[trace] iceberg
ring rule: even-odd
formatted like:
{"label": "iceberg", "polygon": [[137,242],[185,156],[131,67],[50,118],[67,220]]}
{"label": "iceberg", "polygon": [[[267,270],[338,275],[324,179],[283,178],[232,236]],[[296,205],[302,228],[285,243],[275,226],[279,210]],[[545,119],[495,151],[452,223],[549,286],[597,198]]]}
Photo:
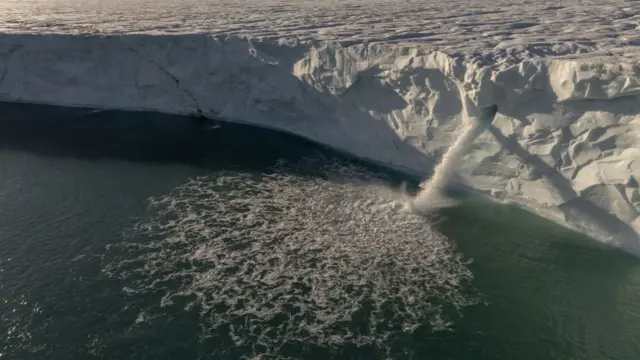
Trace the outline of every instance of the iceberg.
{"label": "iceberg", "polygon": [[[356,38],[340,34],[346,27],[312,36],[302,27],[267,34],[265,25],[234,31],[228,26],[215,31],[190,28],[175,34],[155,30],[125,19],[117,25],[106,20],[96,32],[72,26],[74,21],[57,19],[43,29],[10,24],[0,28],[0,101],[129,110],[147,110],[248,123],[296,134],[344,152],[417,175],[428,176],[465,129],[464,118],[478,116],[485,108],[498,108],[497,116],[465,150],[455,168],[457,183],[500,201],[517,203],[532,212],[612,245],[640,256],[640,51],[633,36],[637,29],[622,29],[617,44],[606,38],[596,45],[562,45],[512,40],[485,29],[486,36],[505,38],[490,49],[459,51],[466,38],[449,39],[450,47],[425,43],[433,35],[403,29],[402,37],[367,33]],[[515,33],[542,24],[514,20],[505,26]],[[620,19],[629,19],[632,13],[620,8]]]}

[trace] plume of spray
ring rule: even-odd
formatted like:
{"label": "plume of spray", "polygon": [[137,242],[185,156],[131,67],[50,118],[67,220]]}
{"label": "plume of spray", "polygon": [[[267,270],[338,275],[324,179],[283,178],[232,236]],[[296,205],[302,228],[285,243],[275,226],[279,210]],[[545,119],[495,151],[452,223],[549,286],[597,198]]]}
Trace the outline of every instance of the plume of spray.
{"label": "plume of spray", "polygon": [[[410,209],[419,213],[426,213],[433,209],[449,205],[452,202],[444,196],[444,191],[447,186],[461,159],[469,149],[473,142],[492,122],[497,112],[497,106],[492,106],[480,109],[477,108],[465,94],[461,90],[462,106],[462,110],[461,114],[464,125],[464,130],[462,134],[446,152],[435,169],[432,177],[421,185],[422,190],[409,202]],[[469,114],[471,109],[474,114]]]}

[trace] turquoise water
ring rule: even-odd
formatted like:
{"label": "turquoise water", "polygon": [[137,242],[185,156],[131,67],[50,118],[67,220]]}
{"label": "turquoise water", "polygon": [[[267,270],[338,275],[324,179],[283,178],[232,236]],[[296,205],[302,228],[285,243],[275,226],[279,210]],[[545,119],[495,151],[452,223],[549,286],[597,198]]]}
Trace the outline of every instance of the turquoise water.
{"label": "turquoise water", "polygon": [[0,123],[0,359],[559,359],[599,359],[632,360],[640,358],[640,260],[624,253],[595,245],[592,241],[511,206],[503,206],[460,195],[459,204],[424,219],[402,210],[401,182],[415,185],[419,180],[353,161],[295,138],[261,129],[227,125],[207,132],[187,119],[156,115],[2,105],[6,116]]}

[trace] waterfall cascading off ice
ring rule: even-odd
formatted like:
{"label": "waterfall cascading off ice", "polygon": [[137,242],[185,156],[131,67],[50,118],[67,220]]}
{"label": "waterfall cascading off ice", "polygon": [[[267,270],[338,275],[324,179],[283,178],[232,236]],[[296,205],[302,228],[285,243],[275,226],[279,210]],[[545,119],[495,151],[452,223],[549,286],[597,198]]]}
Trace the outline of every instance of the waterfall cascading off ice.
{"label": "waterfall cascading off ice", "polygon": [[[127,31],[110,28],[78,37],[78,23],[56,28],[66,34],[42,34],[40,26],[17,25],[21,33],[3,33],[0,43],[0,101],[33,103],[112,110],[141,110],[183,115],[200,114],[221,120],[256,125],[293,134],[356,157],[420,177],[433,167],[434,153],[451,148],[420,196],[403,196],[401,203],[408,211],[447,206],[452,202],[438,192],[458,174],[470,190],[486,194],[492,199],[520,205],[535,214],[640,256],[640,96],[639,47],[632,44],[637,32],[631,23],[624,42],[603,36],[601,47],[567,42],[543,44],[509,41],[490,50],[478,39],[440,43],[419,44],[413,38],[406,43],[394,35],[381,42],[379,31],[358,39],[339,31],[325,40],[312,30],[307,36],[292,28],[277,34],[260,30],[237,31],[236,23],[228,32],[172,28],[171,35],[155,28],[141,29],[146,21],[133,21]],[[491,123],[491,136],[474,137],[482,130],[482,109],[489,110],[495,104],[502,115]],[[572,22],[565,31],[576,31]]]}
{"label": "waterfall cascading off ice", "polygon": [[412,210],[421,213],[427,212],[432,209],[444,206],[446,202],[442,202],[445,198],[442,193],[449,181],[459,162],[476,138],[481,135],[488,125],[492,123],[497,111],[497,106],[493,106],[481,109],[480,113],[476,116],[470,116],[469,112],[470,108],[470,101],[467,96],[462,96],[462,109],[461,113],[462,119],[465,124],[465,129],[463,133],[446,152],[435,169],[432,177],[421,185],[422,190],[411,200],[409,205]]}

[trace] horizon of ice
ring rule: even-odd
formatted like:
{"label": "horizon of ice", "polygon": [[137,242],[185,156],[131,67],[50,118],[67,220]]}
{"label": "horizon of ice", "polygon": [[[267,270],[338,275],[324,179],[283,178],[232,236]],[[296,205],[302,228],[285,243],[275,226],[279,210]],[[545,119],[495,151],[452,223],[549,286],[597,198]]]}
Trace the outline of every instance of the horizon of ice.
{"label": "horizon of ice", "polygon": [[587,1],[583,2],[517,1],[487,6],[473,1],[454,1],[449,4],[427,4],[409,0],[391,14],[393,2],[257,1],[235,5],[222,1],[161,2],[148,11],[148,0],[75,2],[68,0],[9,0],[0,7],[0,100],[130,110],[149,110],[181,114],[197,114],[273,128],[293,133],[350,154],[419,175],[427,175],[462,134],[465,117],[495,105],[499,115],[459,158],[451,172],[456,181],[502,201],[515,202],[537,214],[638,255],[640,249],[640,14],[628,1]]}

